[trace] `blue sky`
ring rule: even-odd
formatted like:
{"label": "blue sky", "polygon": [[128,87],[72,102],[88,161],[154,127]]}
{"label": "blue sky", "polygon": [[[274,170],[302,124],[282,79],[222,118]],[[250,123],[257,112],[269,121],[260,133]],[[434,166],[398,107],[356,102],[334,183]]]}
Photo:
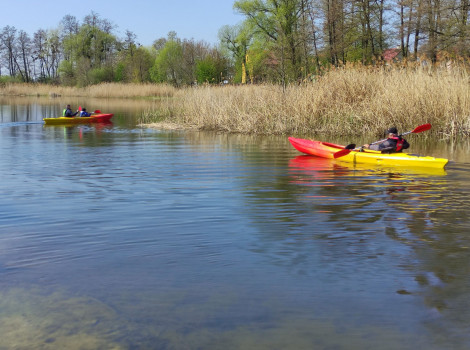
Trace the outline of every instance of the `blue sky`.
{"label": "blue sky", "polygon": [[167,36],[168,31],[176,31],[179,38],[188,39],[203,40],[211,44],[218,43],[217,34],[219,29],[224,25],[234,25],[239,23],[243,20],[242,16],[234,12],[233,7],[234,0],[80,0],[76,1],[72,0],[61,1],[57,0],[21,0],[11,1],[1,0],[0,5],[0,30],[8,25],[24,31],[31,35],[39,29],[50,29],[57,28],[63,17],[69,14],[74,16],[81,22],[85,16],[93,11],[117,26],[114,32],[118,37],[123,38],[127,29],[137,34],[137,41],[143,45],[148,46],[156,39]]}

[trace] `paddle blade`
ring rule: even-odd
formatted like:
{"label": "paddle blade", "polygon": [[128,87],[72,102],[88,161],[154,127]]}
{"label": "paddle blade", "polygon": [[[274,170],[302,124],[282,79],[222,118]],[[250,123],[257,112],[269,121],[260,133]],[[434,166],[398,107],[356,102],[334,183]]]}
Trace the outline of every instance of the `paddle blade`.
{"label": "paddle blade", "polygon": [[424,124],[417,127],[411,132],[413,133],[418,133],[429,130],[430,128],[431,130],[431,124],[427,123],[429,124]]}
{"label": "paddle blade", "polygon": [[82,111],[82,107],[80,105],[78,109],[80,111]]}
{"label": "paddle blade", "polygon": [[353,150],[349,149],[344,149],[342,150],[341,150],[333,154],[333,156],[335,159],[346,155],[350,153]]}
{"label": "paddle blade", "polygon": [[333,156],[335,159],[346,155],[350,153],[350,152],[356,148],[356,144],[348,144],[344,149],[337,152],[333,154]]}
{"label": "paddle blade", "polygon": [[94,113],[101,113],[101,111],[99,110],[95,110]]}

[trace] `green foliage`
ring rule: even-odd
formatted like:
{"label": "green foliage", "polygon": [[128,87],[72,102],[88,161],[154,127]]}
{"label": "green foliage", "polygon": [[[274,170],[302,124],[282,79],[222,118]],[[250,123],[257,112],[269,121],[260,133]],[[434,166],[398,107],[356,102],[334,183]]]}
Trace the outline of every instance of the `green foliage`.
{"label": "green foliage", "polygon": [[255,41],[250,48],[247,54],[247,60],[246,67],[249,78],[254,80],[254,82],[259,82],[267,80],[270,80],[269,77],[272,72],[272,67],[269,47],[259,41]]}
{"label": "green foliage", "polygon": [[125,80],[125,63],[123,62],[119,62],[117,65],[114,76],[114,81],[117,82],[124,82]]}
{"label": "green foliage", "polygon": [[237,11],[246,16],[246,27],[252,28],[253,36],[251,44],[255,41],[259,41],[261,45],[270,46],[272,51],[271,55],[276,63],[276,69],[272,71],[275,75],[274,76],[266,75],[271,80],[280,81],[284,84],[290,81],[298,80],[302,75],[301,61],[308,61],[306,50],[302,50],[304,37],[301,36],[300,27],[301,2],[294,0],[281,0],[277,1],[265,0],[240,0],[235,2],[234,7]]}
{"label": "green foliage", "polygon": [[225,26],[220,29],[218,35],[221,42],[221,47],[222,53],[227,52],[226,56],[230,57],[232,63],[233,77],[233,83],[240,83],[242,80],[242,68],[245,63],[247,52],[253,39],[253,29],[251,25],[247,20],[241,24],[234,26]]}
{"label": "green foliage", "polygon": [[217,66],[215,60],[209,56],[196,62],[196,77],[198,83],[208,83],[212,84],[220,82],[220,78],[218,74]]}
{"label": "green foliage", "polygon": [[83,87],[88,85],[92,82],[89,80],[88,74],[91,69],[92,69],[90,59],[85,57],[80,57],[76,64],[76,70],[75,68],[76,78],[76,85],[80,87]]}
{"label": "green foliage", "polygon": [[63,39],[62,43],[64,58],[59,69],[61,81],[69,85],[85,86],[92,83],[98,83],[104,81],[114,81],[113,71],[110,67],[116,52],[117,41],[116,37],[107,31],[107,22],[99,19],[93,12],[90,18],[94,20],[87,22],[80,26],[76,32],[69,32]]}
{"label": "green foliage", "polygon": [[176,40],[168,40],[163,47],[158,53],[151,71],[151,79],[155,82],[167,82],[177,87],[181,85],[182,81],[182,73],[181,69],[182,65],[182,46],[180,42]]}
{"label": "green foliage", "polygon": [[14,83],[18,83],[22,82],[21,76],[0,76],[0,84]]}
{"label": "green foliage", "polygon": [[75,71],[72,62],[68,60],[63,60],[60,65],[59,68],[59,74],[61,83],[68,86],[72,86],[76,84],[75,77]]}
{"label": "green foliage", "polygon": [[[280,12],[282,9],[282,4],[287,1],[280,1],[280,4],[277,4],[272,1],[258,0],[240,0],[234,2],[234,9],[247,17],[247,25],[251,25],[253,30],[261,32],[272,39],[275,40],[277,36],[276,20],[281,19]],[[275,12],[279,10],[279,14]]]}
{"label": "green foliage", "polygon": [[88,71],[87,75],[89,84],[98,84],[102,82],[112,82],[114,79],[114,74],[113,70],[111,66],[102,66],[104,67],[95,68]]}
{"label": "green foliage", "polygon": [[128,55],[126,62],[126,81],[137,83],[149,82],[151,79],[150,73],[150,69],[152,66],[155,58],[148,49],[142,47],[138,47],[134,52],[132,56]]}
{"label": "green foliage", "polygon": [[150,69],[149,71],[150,77],[151,82],[158,83],[162,83],[163,81],[162,77],[161,79],[161,74],[159,73],[158,68],[156,64],[154,64]]}

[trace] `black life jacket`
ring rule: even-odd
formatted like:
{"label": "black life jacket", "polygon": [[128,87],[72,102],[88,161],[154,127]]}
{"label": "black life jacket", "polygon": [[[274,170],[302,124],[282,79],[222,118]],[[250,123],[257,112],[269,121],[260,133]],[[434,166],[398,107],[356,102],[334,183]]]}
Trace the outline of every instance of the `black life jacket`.
{"label": "black life jacket", "polygon": [[400,137],[392,137],[389,139],[392,139],[396,141],[396,150],[394,151],[399,152],[403,149],[404,140]]}

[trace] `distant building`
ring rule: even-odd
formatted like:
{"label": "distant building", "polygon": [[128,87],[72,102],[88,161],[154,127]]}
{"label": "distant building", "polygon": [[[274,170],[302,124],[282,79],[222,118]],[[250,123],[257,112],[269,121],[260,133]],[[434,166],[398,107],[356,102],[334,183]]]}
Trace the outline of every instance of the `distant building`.
{"label": "distant building", "polygon": [[390,63],[394,61],[392,60],[399,60],[402,58],[401,51],[399,48],[394,48],[390,49],[386,49],[383,54],[384,59],[386,63]]}

